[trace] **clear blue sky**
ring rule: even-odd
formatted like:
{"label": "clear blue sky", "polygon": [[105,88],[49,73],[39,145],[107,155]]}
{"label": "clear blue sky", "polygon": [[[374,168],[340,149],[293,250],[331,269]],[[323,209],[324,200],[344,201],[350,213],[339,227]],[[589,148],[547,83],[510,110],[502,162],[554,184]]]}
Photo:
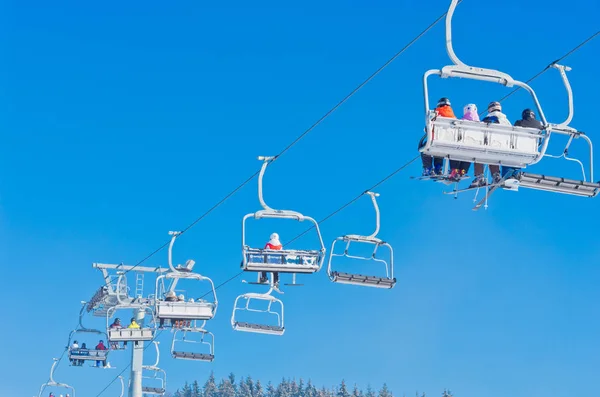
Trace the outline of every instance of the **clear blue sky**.
{"label": "clear blue sky", "polygon": [[[52,356],[60,355],[76,322],[80,301],[89,299],[102,280],[92,262],[135,263],[168,239],[167,230],[181,230],[259,168],[256,156],[276,154],[446,9],[449,2],[345,1],[307,1],[293,5],[276,1],[211,3],[201,2],[46,2],[30,1],[4,2],[0,14],[1,44],[0,255],[4,280],[0,295],[5,323],[0,331],[2,395],[31,397],[47,378]],[[218,290],[220,308],[209,328],[217,335],[215,363],[174,362],[167,353],[170,340],[162,336],[163,361],[171,385],[180,386],[185,379],[204,379],[212,369],[219,378],[231,371],[266,381],[295,376],[332,386],[343,378],[360,386],[388,384],[396,395],[425,391],[434,396],[447,386],[459,396],[518,397],[589,395],[596,388],[600,366],[600,275],[597,224],[600,201],[534,191],[496,192],[488,211],[472,212],[471,195],[456,200],[441,193],[440,185],[409,180],[422,171],[418,161],[379,188],[382,217],[381,236],[395,246],[397,287],[390,291],[330,284],[325,272],[302,279],[306,287],[285,290],[286,334],[282,338],[234,332],[229,323],[234,297],[253,288],[237,280]],[[421,76],[427,69],[447,65],[442,22],[334,114],[272,165],[266,180],[267,197],[272,206],[297,210],[320,219],[416,155],[424,121]],[[565,6],[538,0],[487,3],[465,0],[456,13],[455,49],[467,64],[498,68],[524,81],[597,30],[600,6],[588,0],[572,0]],[[175,248],[178,261],[195,258],[198,270],[220,283],[239,271],[241,216],[259,209],[254,180],[182,237]],[[574,125],[600,144],[596,125],[599,85],[595,56],[600,52],[598,37],[567,59],[576,102]],[[482,108],[509,90],[483,83],[435,81],[432,97],[449,96],[459,114],[467,101]],[[373,220],[369,201],[366,197],[322,225],[327,247],[336,235],[370,232]],[[57,380],[74,384],[79,396],[95,396],[117,372],[67,367],[63,361],[56,374]],[[533,83],[549,118],[559,123],[566,115],[566,98],[557,71],[549,71]],[[531,169],[543,174],[576,177],[577,168],[549,159]],[[513,123],[528,103],[523,93],[506,100],[505,111]],[[293,224],[277,229],[284,242],[303,229]],[[111,363],[121,369],[129,360],[128,353],[111,356]],[[147,262],[166,265],[165,250]],[[117,384],[104,395],[118,395]],[[254,236],[261,245],[268,236]]]}

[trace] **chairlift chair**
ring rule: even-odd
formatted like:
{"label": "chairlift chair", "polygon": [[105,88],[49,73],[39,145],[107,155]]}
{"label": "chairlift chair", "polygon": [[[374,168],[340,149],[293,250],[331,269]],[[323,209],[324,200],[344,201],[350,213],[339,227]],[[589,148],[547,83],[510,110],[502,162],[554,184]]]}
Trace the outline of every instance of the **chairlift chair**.
{"label": "chairlift chair", "polygon": [[[172,248],[175,241],[180,232],[169,232],[172,236],[169,248],[169,263],[170,271],[156,278],[155,311],[156,317],[160,320],[188,320],[192,321],[197,320],[210,320],[215,316],[218,305],[216,290],[213,281],[209,278],[191,271],[195,262],[190,260],[185,267],[180,266],[174,267],[172,261]],[[180,280],[193,280],[201,283],[206,281],[210,283],[213,301],[211,302],[202,299],[198,299],[193,302],[187,301],[167,301],[162,298],[166,291],[164,284],[164,280],[171,280],[169,291],[175,291],[175,288]]]}
{"label": "chairlift chair", "polygon": [[[325,249],[318,223],[312,218],[295,211],[285,210],[276,210],[268,206],[264,200],[262,187],[264,174],[267,167],[270,162],[274,161],[275,157],[265,157],[261,156],[257,159],[263,162],[258,181],[258,195],[259,201],[263,209],[256,212],[245,215],[242,222],[242,242],[243,260],[241,266],[244,271],[259,272],[300,273],[309,274],[317,272],[321,269],[324,259]],[[306,220],[313,224],[318,235],[321,247],[319,250],[307,250],[291,249],[273,250],[258,248],[253,248],[246,244],[246,221],[251,218],[259,220],[268,218],[277,219],[288,219],[302,222]]]}
{"label": "chairlift chair", "polygon": [[[214,334],[205,330],[204,327],[205,322],[199,327],[193,327],[178,329],[174,331],[171,348],[171,354],[174,359],[180,359],[202,361],[212,362],[214,359]],[[193,345],[208,346],[208,353],[204,353],[193,351],[182,350],[181,348],[177,348],[177,345],[181,346],[186,345]],[[187,335],[194,335],[199,333],[200,337],[200,340],[189,339]],[[183,335],[180,340],[177,336],[180,331]],[[208,342],[205,338],[209,338]]]}
{"label": "chairlift chair", "polygon": [[94,348],[88,348],[84,349],[80,347],[78,348],[73,348],[72,346],[76,334],[90,334],[104,336],[103,339],[109,344],[107,333],[99,330],[87,328],[82,324],[83,317],[86,303],[84,302],[81,310],[80,311],[78,328],[74,330],[69,334],[68,347],[68,354],[70,362],[74,362],[75,360],[86,361],[94,361],[92,362],[101,361],[105,365],[109,351],[108,346],[106,350],[98,350]]}
{"label": "chairlift chair", "polygon": [[[590,139],[582,133],[568,126],[573,114],[572,92],[565,71],[571,69],[555,64],[551,65],[560,71],[569,96],[569,116],[566,121],[560,124],[550,124],[546,118],[534,90],[526,83],[513,79],[510,75],[497,70],[468,66],[456,56],[452,44],[452,18],[459,0],[451,0],[446,19],[446,50],[453,64],[439,69],[428,70],[423,76],[425,108],[425,126],[426,134],[419,148],[419,152],[432,156],[446,159],[445,172],[449,160],[467,161],[483,164],[522,168],[538,163],[544,156],[555,157],[545,153],[552,133],[569,136],[569,145],[573,139],[581,137],[588,143],[590,150],[590,182],[583,181],[575,181],[562,178],[545,177],[535,174],[520,173],[517,186],[511,185],[511,190],[518,190],[518,186],[582,196],[594,197],[598,192],[600,185],[593,182],[593,151]],[[532,97],[544,128],[543,130],[446,118],[439,116],[429,106],[427,79],[433,75],[438,75],[442,78],[462,78],[496,83],[508,87],[514,86],[525,89]]]}
{"label": "chairlift chair", "polygon": [[[459,0],[452,0],[446,18],[446,48],[453,65],[444,66],[441,70],[433,69],[426,72],[423,77],[426,121],[426,142],[418,149],[421,153],[450,160],[465,161],[522,168],[537,162],[542,158],[547,146],[547,134],[545,138],[537,129],[483,123],[466,120],[453,119],[437,116],[435,110],[430,110],[429,103],[427,79],[432,75],[438,75],[442,78],[462,78],[496,83],[509,87],[517,86],[527,90],[530,94],[537,108],[543,124],[547,124],[542,108],[533,89],[525,83],[516,80],[506,73],[495,70],[468,66],[459,59],[454,52],[452,45],[452,36],[451,23],[455,8]],[[542,136],[544,143],[540,152],[538,142]]]}
{"label": "chairlift chair", "polygon": [[[386,288],[390,289],[395,286],[396,280],[394,276],[393,259],[393,249],[390,244],[376,237],[379,232],[380,226],[380,212],[376,198],[380,194],[372,192],[365,192],[371,199],[375,210],[376,220],[376,229],[371,235],[367,236],[352,234],[336,238],[333,242],[330,250],[327,270],[330,280],[337,283],[348,284],[380,288]],[[386,277],[362,275],[336,271],[332,269],[332,262],[334,257],[343,257],[360,260],[371,261],[382,264],[385,267]],[[352,242],[374,245],[373,253],[368,257],[349,254],[349,249]],[[377,258],[376,255],[379,247],[385,247],[389,252],[389,263],[385,259]],[[343,254],[335,254],[335,247],[336,243],[342,241],[346,243]]]}
{"label": "chairlift chair", "polygon": [[[231,321],[233,329],[238,331],[276,335],[283,335],[285,330],[284,325],[284,311],[283,302],[272,295],[273,287],[272,287],[265,293],[248,293],[238,296],[235,301]],[[277,319],[277,325],[272,325],[263,324],[257,323],[243,322],[236,320],[236,312],[241,311],[264,313],[271,314]],[[262,310],[250,308],[250,303],[252,300],[269,302],[266,310]],[[277,303],[280,308],[279,312],[272,310],[273,303]],[[239,307],[237,302],[241,300],[245,302],[243,306]]]}
{"label": "chairlift chair", "polygon": [[117,310],[128,309],[132,309],[145,312],[153,316],[153,312],[151,308],[143,304],[131,304],[125,305],[126,304],[118,306],[112,307],[107,310],[106,319],[107,333],[109,342],[140,342],[154,340],[155,328],[145,327],[140,323],[140,328],[111,328],[109,323],[113,313]]}
{"label": "chairlift chair", "polygon": [[58,364],[59,360],[57,358],[53,358],[53,363],[51,367],[49,379],[47,382],[41,385],[38,397],[42,397],[42,394],[47,387],[54,387],[58,388],[67,389],[71,391],[72,397],[75,397],[75,388],[65,383],[56,382],[54,379],[54,373],[55,369]]}
{"label": "chairlift chair", "polygon": [[158,395],[163,396],[166,392],[166,372],[160,368],[158,366],[160,358],[160,351],[158,347],[159,342],[153,341],[155,346],[157,355],[155,363],[152,365],[143,365],[142,368],[143,371],[148,371],[152,373],[152,375],[142,375],[142,395]]}

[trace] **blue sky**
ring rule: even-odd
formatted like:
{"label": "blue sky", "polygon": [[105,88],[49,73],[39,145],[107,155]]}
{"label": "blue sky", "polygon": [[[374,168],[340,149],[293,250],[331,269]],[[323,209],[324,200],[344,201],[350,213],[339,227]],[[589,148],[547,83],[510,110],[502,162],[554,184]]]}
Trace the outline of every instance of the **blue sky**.
{"label": "blue sky", "polygon": [[[2,7],[0,92],[2,136],[0,165],[0,254],[5,280],[1,295],[7,325],[0,330],[3,354],[0,360],[4,396],[32,396],[47,378],[52,357],[60,355],[76,322],[80,301],[89,299],[102,281],[92,262],[134,264],[166,241],[168,230],[181,230],[259,168],[258,155],[275,155],[444,11],[449,3],[307,1],[300,4],[231,1],[220,4],[148,2],[5,2]],[[398,285],[389,291],[331,284],[324,273],[302,277],[305,287],[285,290],[286,334],[282,338],[234,332],[229,323],[234,297],[253,288],[236,280],[218,290],[220,309],[209,327],[216,337],[215,363],[174,362],[167,354],[171,339],[161,335],[162,363],[173,389],[188,379],[204,379],[212,369],[219,378],[231,371],[266,381],[295,376],[332,386],[343,378],[360,386],[388,384],[397,396],[417,390],[435,394],[447,386],[459,396],[585,396],[595,389],[600,360],[599,258],[595,220],[600,214],[598,201],[536,191],[497,192],[488,211],[472,212],[472,195],[454,199],[441,193],[440,185],[409,180],[422,171],[417,161],[377,189],[382,213],[381,237],[394,245]],[[441,22],[362,90],[270,167],[265,182],[267,200],[274,207],[298,210],[319,220],[415,156],[423,128],[422,73],[448,64]],[[598,5],[585,0],[573,0],[565,7],[537,0],[482,4],[465,0],[455,14],[455,50],[467,64],[501,69],[524,81],[598,30]],[[196,259],[198,270],[220,283],[239,271],[242,215],[259,209],[255,179],[183,236],[176,244],[176,260]],[[598,84],[593,57],[600,49],[597,38],[562,62],[574,68],[569,75],[575,92],[574,126],[595,138]],[[474,101],[481,108],[510,91],[490,84],[433,79],[432,97],[449,96],[459,114],[464,104]],[[370,232],[373,223],[371,204],[366,196],[321,226],[327,249],[335,236]],[[549,71],[533,82],[549,120],[560,122],[567,116],[566,97],[557,72]],[[75,385],[78,395],[96,395],[117,372],[67,367],[63,361],[55,379]],[[558,160],[545,160],[530,170],[551,175],[577,177],[577,168]],[[513,123],[529,103],[521,92],[503,105]],[[304,229],[294,224],[277,228],[283,242]],[[128,353],[111,356],[112,365],[122,369],[129,357]],[[166,265],[166,249],[149,260],[148,265]],[[297,240],[297,248],[314,247],[314,237]],[[263,245],[270,231],[266,229],[252,239]],[[586,154],[581,141],[572,154]],[[105,322],[92,318],[88,325],[101,327]],[[549,24],[553,20],[569,26],[567,30]],[[103,395],[118,394],[117,383]]]}

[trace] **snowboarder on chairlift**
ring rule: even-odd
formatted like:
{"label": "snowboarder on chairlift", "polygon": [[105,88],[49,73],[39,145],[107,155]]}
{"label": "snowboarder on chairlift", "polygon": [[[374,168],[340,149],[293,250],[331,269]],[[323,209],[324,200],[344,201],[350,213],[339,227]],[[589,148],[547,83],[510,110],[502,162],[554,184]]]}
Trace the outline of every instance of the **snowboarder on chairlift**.
{"label": "snowboarder on chairlift", "polygon": [[[442,166],[443,166],[443,157],[435,157],[422,153],[421,152],[421,156],[423,167],[423,171],[422,176],[433,176],[431,177],[440,176],[443,174]],[[438,101],[437,106],[435,110],[438,116],[443,117],[452,118],[456,119],[449,98],[443,97]]]}
{"label": "snowboarder on chairlift", "polygon": [[[482,122],[490,124],[497,124],[513,126],[504,113],[502,113],[502,108],[500,103],[495,101],[490,103],[487,108],[488,113]],[[474,168],[475,178],[469,187],[470,188],[485,186],[488,182],[484,176],[484,165],[479,163],[475,163]],[[490,164],[489,169],[492,174],[494,184],[499,183],[502,178],[500,172],[500,165]]]}
{"label": "snowboarder on chairlift", "polygon": [[[264,249],[275,250],[282,250],[282,245],[280,242],[278,233],[271,233],[269,242],[265,245]],[[260,283],[268,283],[267,272],[261,272]],[[278,287],[279,279],[279,274],[276,272],[273,273],[274,280],[273,280],[276,288]]]}

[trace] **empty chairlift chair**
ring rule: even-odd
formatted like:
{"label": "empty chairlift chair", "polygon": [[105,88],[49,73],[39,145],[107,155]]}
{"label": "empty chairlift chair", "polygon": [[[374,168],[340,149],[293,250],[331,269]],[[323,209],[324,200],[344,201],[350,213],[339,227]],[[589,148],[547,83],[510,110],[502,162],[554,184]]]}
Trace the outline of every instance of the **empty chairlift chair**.
{"label": "empty chairlift chair", "polygon": [[[264,162],[259,175],[258,184],[258,193],[259,201],[263,209],[256,212],[245,215],[242,222],[242,244],[243,258],[241,267],[244,271],[255,272],[264,272],[297,273],[309,274],[317,272],[321,269],[324,259],[325,249],[319,227],[318,223],[312,218],[295,211],[283,210],[276,210],[269,207],[264,201],[262,187],[264,173],[268,164],[274,160],[274,157],[257,157]],[[249,218],[260,219],[288,219],[302,222],[306,220],[312,223],[318,235],[321,247],[317,250],[284,249],[275,251],[261,248],[254,248],[249,246],[246,242],[246,223]]]}
{"label": "empty chairlift chair", "polygon": [[[379,194],[371,192],[365,192],[370,196],[375,210],[376,220],[376,229],[371,235],[367,236],[352,234],[336,238],[333,242],[330,251],[327,271],[331,281],[343,284],[349,284],[380,288],[392,288],[396,285],[396,280],[394,276],[393,255],[393,250],[390,244],[376,237],[379,232],[380,226],[380,213],[376,198]],[[385,276],[378,276],[358,274],[333,270],[334,257],[342,257],[370,262],[369,265],[379,265],[385,269]],[[365,244],[374,246],[371,256],[350,255],[350,247],[352,242]],[[379,247],[385,247],[389,254],[389,259],[380,258],[376,257]],[[339,254],[335,254],[335,247],[337,242],[345,242],[345,247],[343,253]]]}
{"label": "empty chairlift chair", "polygon": [[[179,359],[212,362],[214,359],[214,335],[204,329],[204,324],[201,325],[203,326],[178,329],[174,331],[171,349],[172,358]],[[181,337],[177,336],[181,333]],[[201,349],[205,351],[198,351]]]}
{"label": "empty chairlift chair", "polygon": [[166,392],[166,372],[160,368],[158,366],[160,359],[160,351],[158,346],[159,342],[153,341],[156,351],[156,362],[152,365],[143,365],[142,368],[143,373],[142,376],[142,395],[156,395],[163,396]]}
{"label": "empty chairlift chair", "polygon": [[66,389],[71,391],[71,397],[75,397],[75,388],[65,383],[56,382],[54,379],[54,372],[59,360],[53,357],[53,363],[51,367],[49,379],[47,382],[41,385],[38,397],[42,397],[42,393],[44,393],[44,390],[49,387],[56,388]]}
{"label": "empty chairlift chair", "polygon": [[[283,335],[285,330],[284,323],[284,309],[282,301],[271,295],[273,287],[267,293],[248,293],[238,296],[235,301],[231,321],[233,329],[238,331],[258,333],[274,335]],[[236,317],[237,312],[245,312],[264,313],[275,319],[275,324],[268,324],[253,322],[249,322],[239,321]],[[268,308],[262,309],[250,308],[251,301],[266,302]],[[243,304],[238,305],[239,301]]]}

